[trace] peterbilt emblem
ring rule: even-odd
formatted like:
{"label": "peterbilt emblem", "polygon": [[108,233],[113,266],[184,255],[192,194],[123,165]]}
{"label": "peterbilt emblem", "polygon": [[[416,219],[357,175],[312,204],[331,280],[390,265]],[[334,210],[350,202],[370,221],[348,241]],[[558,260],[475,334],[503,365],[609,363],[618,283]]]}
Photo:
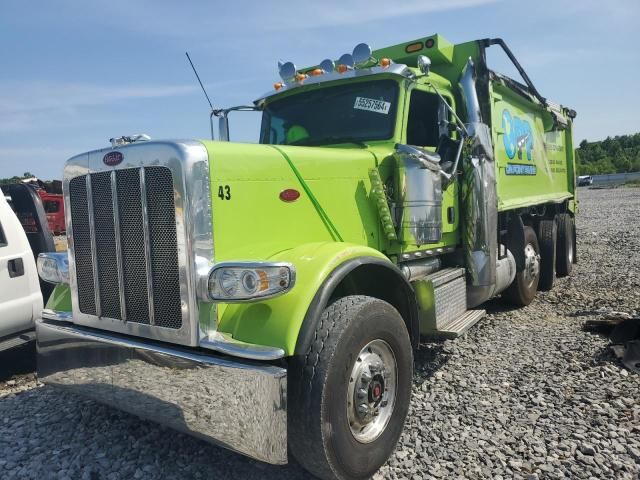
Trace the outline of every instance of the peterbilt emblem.
{"label": "peterbilt emblem", "polygon": [[123,155],[121,152],[117,151],[111,151],[104,155],[103,159],[103,163],[108,166],[115,166],[119,164],[123,161]]}

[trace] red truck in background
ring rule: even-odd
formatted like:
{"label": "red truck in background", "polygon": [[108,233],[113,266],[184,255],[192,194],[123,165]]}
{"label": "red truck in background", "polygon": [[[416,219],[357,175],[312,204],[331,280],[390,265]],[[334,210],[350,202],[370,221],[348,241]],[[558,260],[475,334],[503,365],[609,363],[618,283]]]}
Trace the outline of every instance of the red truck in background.
{"label": "red truck in background", "polygon": [[[64,204],[62,192],[62,186],[60,181],[42,181],[36,178],[30,178],[22,181],[31,187],[35,190],[42,201],[44,210],[46,214],[48,226],[52,234],[56,236],[66,233],[64,209]],[[26,232],[32,231],[35,227],[35,220],[27,215],[19,216],[20,220]]]}
{"label": "red truck in background", "polygon": [[47,191],[40,189],[37,192],[42,200],[44,209],[46,213],[47,221],[52,234],[57,236],[65,233],[65,227],[64,204],[62,194],[45,192]]}

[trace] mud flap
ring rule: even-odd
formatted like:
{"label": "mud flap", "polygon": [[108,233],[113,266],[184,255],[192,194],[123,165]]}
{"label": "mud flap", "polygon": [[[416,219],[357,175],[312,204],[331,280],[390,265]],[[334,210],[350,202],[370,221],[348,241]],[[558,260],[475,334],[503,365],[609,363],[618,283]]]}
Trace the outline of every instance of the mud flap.
{"label": "mud flap", "polygon": [[525,267],[524,243],[525,241],[524,229],[524,225],[520,215],[510,215],[508,223],[507,238],[507,247],[513,254],[516,264],[516,272],[522,272]]}

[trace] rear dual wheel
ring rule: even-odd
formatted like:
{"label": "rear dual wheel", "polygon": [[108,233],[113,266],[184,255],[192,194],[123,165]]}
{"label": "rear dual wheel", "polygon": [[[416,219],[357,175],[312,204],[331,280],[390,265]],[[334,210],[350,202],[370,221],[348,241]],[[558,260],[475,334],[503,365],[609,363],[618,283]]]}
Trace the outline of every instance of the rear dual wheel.
{"label": "rear dual wheel", "polygon": [[530,304],[535,297],[537,291],[540,278],[540,264],[541,260],[540,249],[537,237],[532,227],[524,226],[524,268],[521,272],[517,272],[514,281],[502,294],[503,299],[515,306],[525,306]]}
{"label": "rear dual wheel", "polygon": [[556,269],[558,277],[570,276],[573,264],[575,263],[575,226],[574,219],[569,213],[563,213],[556,216],[557,225],[558,227],[557,246]]}
{"label": "rear dual wheel", "polygon": [[307,356],[293,357],[289,369],[289,449],[300,464],[311,473],[323,479],[368,479],[388,460],[400,436],[409,407],[413,368],[413,354],[408,332],[403,319],[394,307],[381,300],[365,296],[348,296],[338,300],[325,309],[316,329],[315,339]]}

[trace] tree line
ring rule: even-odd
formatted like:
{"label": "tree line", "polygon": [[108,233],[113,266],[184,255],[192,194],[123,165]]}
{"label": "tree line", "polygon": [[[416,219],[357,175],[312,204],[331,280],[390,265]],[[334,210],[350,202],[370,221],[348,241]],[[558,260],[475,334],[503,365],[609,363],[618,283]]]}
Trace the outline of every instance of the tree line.
{"label": "tree line", "polygon": [[615,173],[636,172],[640,171],[640,132],[632,135],[624,135],[612,137],[608,137],[604,140],[600,141],[590,142],[584,139],[576,150],[576,156],[577,170],[579,175],[590,175]]}

